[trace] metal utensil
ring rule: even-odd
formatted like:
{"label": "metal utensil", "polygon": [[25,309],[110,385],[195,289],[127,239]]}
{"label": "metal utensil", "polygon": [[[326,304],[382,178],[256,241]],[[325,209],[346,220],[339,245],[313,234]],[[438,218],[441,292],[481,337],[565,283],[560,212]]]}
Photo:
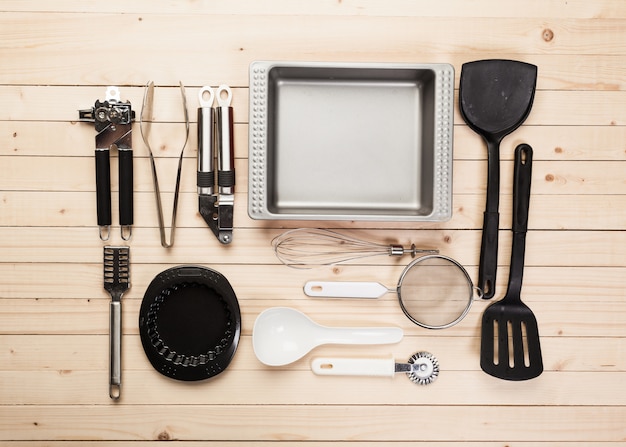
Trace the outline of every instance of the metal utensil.
{"label": "metal utensil", "polygon": [[121,300],[123,293],[127,291],[130,287],[129,253],[130,249],[126,246],[105,246],[103,253],[104,275],[104,289],[109,292],[111,296],[110,309],[110,330],[109,334],[110,346],[110,370],[109,393],[111,398],[115,400],[119,399],[121,392],[121,347],[122,325],[122,315]]}
{"label": "metal utensil", "polygon": [[463,64],[460,78],[459,99],[461,115],[470,128],[483,137],[487,144],[488,154],[488,168],[486,206],[484,217],[480,257],[478,286],[483,290],[483,298],[490,299],[495,295],[498,245],[500,169],[499,147],[502,139],[520,126],[530,113],[534,97],[537,75],[537,66],[526,63],[509,60],[482,60]]}
{"label": "metal utensil", "polygon": [[[231,106],[232,94],[230,87],[223,85],[219,85],[216,95],[209,86],[203,86],[199,92],[198,125],[198,171],[197,182],[199,198],[199,212],[212,231],[221,243],[228,244],[232,241],[233,226],[235,174],[234,161],[233,132],[233,110]],[[215,194],[215,170],[213,165],[216,148],[217,144],[217,194]],[[215,96],[217,96],[218,107],[216,114],[212,106]]]}
{"label": "metal utensil", "polygon": [[430,329],[441,329],[453,326],[464,318],[469,311],[474,299],[474,287],[468,273],[457,261],[442,255],[427,255],[414,260],[406,266],[400,277],[396,288],[392,289],[376,282],[309,281],[304,286],[305,294],[312,297],[363,298],[377,298],[389,292],[397,293],[400,306],[407,317],[417,325]]}
{"label": "metal utensil", "polygon": [[434,249],[418,249],[413,243],[409,248],[396,244],[382,244],[363,240],[337,232],[325,229],[307,228],[300,228],[287,231],[273,239],[272,244],[277,258],[285,265],[295,268],[310,268],[314,266],[338,264],[368,257],[385,255],[399,257],[409,253],[413,258],[419,253],[439,253]]}
{"label": "metal utensil", "polygon": [[255,354],[262,363],[272,366],[279,366],[291,363],[299,359],[316,347],[323,344],[379,344],[398,343],[403,337],[403,330],[398,327],[348,328],[341,328],[321,326],[299,311],[286,307],[275,307],[264,310],[257,318],[253,328],[253,346]]}
{"label": "metal utensil", "polygon": [[422,385],[427,385],[433,382],[439,376],[439,364],[437,358],[428,352],[421,351],[414,354],[410,357],[407,363],[396,363],[392,358],[386,359],[339,358],[316,358],[312,360],[311,368],[314,373],[320,375],[337,375],[342,376],[346,375],[357,376],[380,376],[393,377],[397,373],[406,373],[407,377],[414,383]]}
{"label": "metal utensil", "polygon": [[490,305],[485,309],[482,319],[480,364],[482,369],[490,375],[507,380],[527,380],[542,374],[543,366],[537,321],[531,309],[521,301],[521,292],[525,252],[525,244],[528,220],[532,166],[532,148],[526,144],[520,144],[515,151],[513,205],[513,239],[508,289],[503,299]]}
{"label": "metal utensil", "polygon": [[174,241],[178,201],[183,158],[183,154],[188,140],[189,132],[189,121],[186,100],[185,89],[181,81],[179,84],[184,118],[185,132],[185,136],[179,157],[174,195],[170,232],[170,239],[168,243],[166,236],[161,197],[156,167],[155,158],[149,142],[150,131],[153,118],[154,82],[150,81],[145,87],[142,108],[140,116],[140,129],[143,141],[148,149],[152,172],[153,185],[155,193],[155,200],[157,208],[161,245],[166,248],[173,247]]}
{"label": "metal utensil", "polygon": [[133,161],[132,138],[132,122],[136,116],[129,101],[121,102],[119,88],[115,86],[108,86],[106,92],[106,96],[104,101],[97,100],[92,108],[79,111],[79,120],[85,122],[93,122],[97,133],[95,140],[95,161],[97,212],[97,219],[100,239],[104,241],[108,240],[110,236],[111,214],[110,148],[114,147],[118,148],[119,165],[119,221],[121,229],[121,236],[123,240],[129,240],[132,234],[133,216]]}

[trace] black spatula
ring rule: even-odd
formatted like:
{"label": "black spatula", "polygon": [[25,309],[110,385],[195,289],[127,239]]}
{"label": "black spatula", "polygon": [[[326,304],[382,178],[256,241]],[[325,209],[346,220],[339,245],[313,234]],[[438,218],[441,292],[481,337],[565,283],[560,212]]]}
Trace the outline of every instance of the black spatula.
{"label": "black spatula", "polygon": [[499,185],[500,181],[499,162],[499,148],[501,140],[520,126],[529,114],[533,103],[537,74],[537,66],[526,63],[509,60],[482,60],[463,64],[460,79],[459,103],[462,116],[470,128],[482,136],[487,143],[488,153],[488,168],[486,209],[484,215],[478,285],[483,291],[483,298],[488,299],[494,297],[497,263],[499,217]]}
{"label": "black spatula", "polygon": [[543,365],[537,321],[531,309],[521,301],[521,289],[524,266],[525,246],[528,219],[532,165],[532,148],[526,144],[520,144],[515,151],[513,199],[513,238],[508,289],[503,299],[487,307],[482,318],[481,347],[481,368],[490,375],[507,380],[526,380],[536,377],[542,373]]}

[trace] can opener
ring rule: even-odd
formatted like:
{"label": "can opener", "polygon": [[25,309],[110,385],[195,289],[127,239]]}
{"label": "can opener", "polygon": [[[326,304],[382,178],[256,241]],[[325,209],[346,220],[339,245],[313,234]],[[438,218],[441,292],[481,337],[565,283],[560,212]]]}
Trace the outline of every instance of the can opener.
{"label": "can opener", "polygon": [[132,234],[133,216],[133,162],[132,139],[132,122],[136,116],[129,101],[122,102],[120,98],[120,89],[114,85],[106,88],[106,96],[104,101],[97,100],[92,108],[79,110],[79,121],[94,123],[96,132],[95,143],[96,190],[97,198],[97,221],[99,228],[100,239],[106,241],[110,238],[111,216],[110,148],[116,147],[119,155],[119,219],[122,239],[129,240]]}

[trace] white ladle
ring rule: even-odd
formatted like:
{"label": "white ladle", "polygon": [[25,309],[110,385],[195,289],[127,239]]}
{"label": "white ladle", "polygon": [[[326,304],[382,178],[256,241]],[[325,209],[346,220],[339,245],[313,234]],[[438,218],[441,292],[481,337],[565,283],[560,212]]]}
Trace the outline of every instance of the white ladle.
{"label": "white ladle", "polygon": [[286,307],[274,307],[264,310],[257,318],[254,325],[252,338],[255,355],[263,363],[270,366],[279,366],[291,363],[303,357],[315,347],[325,344],[387,344],[399,342],[403,337],[403,330],[398,327],[350,328],[335,328],[323,326],[316,323],[300,311]]}

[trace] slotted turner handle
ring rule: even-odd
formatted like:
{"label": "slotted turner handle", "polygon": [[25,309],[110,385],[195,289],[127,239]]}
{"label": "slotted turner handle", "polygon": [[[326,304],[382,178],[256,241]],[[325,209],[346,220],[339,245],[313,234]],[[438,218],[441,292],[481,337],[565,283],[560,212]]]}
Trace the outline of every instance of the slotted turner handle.
{"label": "slotted turner handle", "polygon": [[524,267],[526,238],[528,222],[531,188],[532,162],[532,148],[526,144],[520,144],[515,151],[514,171],[512,225],[513,236],[511,260],[508,289],[506,294],[506,298],[520,299]]}

